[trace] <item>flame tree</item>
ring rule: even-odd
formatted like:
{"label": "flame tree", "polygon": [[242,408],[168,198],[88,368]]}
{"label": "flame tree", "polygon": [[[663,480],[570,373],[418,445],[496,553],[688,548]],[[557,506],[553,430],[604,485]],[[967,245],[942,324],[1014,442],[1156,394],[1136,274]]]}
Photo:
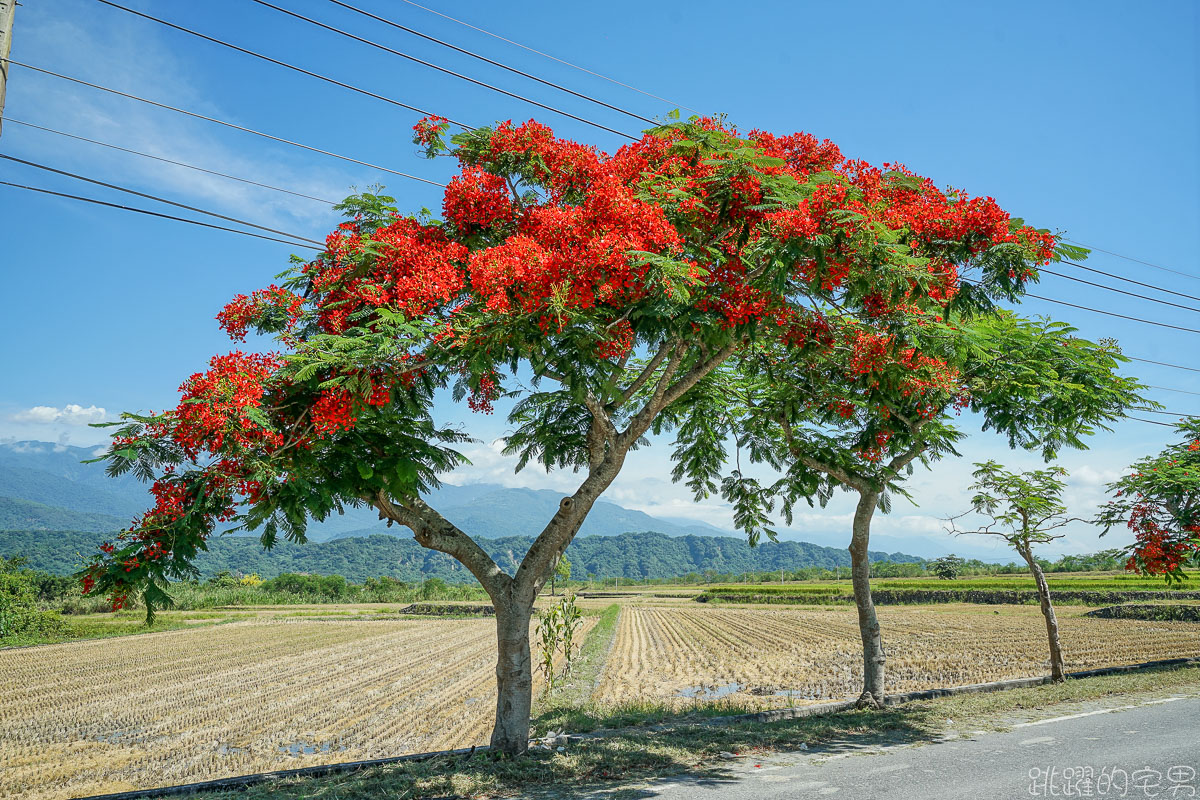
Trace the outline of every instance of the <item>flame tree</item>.
{"label": "flame tree", "polygon": [[982,428],[1004,434],[1010,446],[1039,450],[1050,461],[1062,446],[1085,448],[1083,437],[1121,417],[1126,408],[1143,402],[1141,383],[1115,374],[1124,359],[1112,342],[1096,344],[1074,336],[1075,328],[1047,320],[1025,320],[1002,310],[965,319],[952,304],[943,317],[923,318],[905,330],[877,331],[848,314],[830,318],[825,350],[787,351],[776,346],[757,348],[722,368],[730,374],[729,393],[738,400],[711,417],[724,421],[723,433],[747,448],[750,461],[768,465],[781,476],[769,486],[735,472],[722,484],[726,495],[740,510],[739,518],[754,536],[777,504],[789,523],[796,501],[827,503],[837,488],[858,493],[849,545],[864,664],[864,683],[859,706],[883,707],[885,696],[885,654],[881,630],[871,596],[869,546],[871,522],[877,509],[889,512],[893,495],[908,496],[903,484],[917,462],[926,467],[946,456],[958,455],[954,445],[965,435],[955,417],[964,410],[975,412]]}
{"label": "flame tree", "polygon": [[[595,502],[649,432],[674,433],[685,454],[722,387],[715,370],[754,347],[774,346],[786,352],[825,351],[830,313],[858,314],[871,331],[910,326],[918,310],[941,315],[949,302],[966,311],[1018,293],[1036,263],[1052,257],[1052,237],[1013,220],[990,199],[938,191],[902,168],[881,169],[843,158],[837,146],[805,134],[740,133],[718,118],[667,122],[611,155],[559,138],[539,123],[503,124],[447,137],[447,122],[434,118],[418,124],[416,138],[430,156],[456,159],[458,170],[445,191],[441,218],[400,216],[384,197],[358,196],[342,204],[349,218],[328,236],[324,253],[298,264],[285,282],[234,299],[217,318],[235,339],[253,330],[276,337],[278,352],[224,354],[182,384],[180,405],[160,414],[126,415],[107,456],[113,474],[131,470],[150,483],[155,504],[85,569],[85,587],[121,603],[137,592],[151,611],[169,602],[169,581],[194,574],[193,561],[220,522],[260,531],[265,547],[283,537],[303,541],[306,521],[363,504],[411,531],[417,543],[457,558],[481,583],[496,606],[498,699],[491,745],[510,754],[527,749],[532,677],[529,630],[534,599]],[[540,532],[512,575],[501,570],[478,544],[421,499],[442,474],[466,461],[456,448],[466,435],[435,423],[432,411],[440,389],[484,414],[502,397],[513,399],[507,448],[520,463],[576,471],[581,480]],[[981,288],[959,284],[956,260],[930,241],[959,243],[982,266]],[[683,459],[679,476],[704,482],[709,468]]]}
{"label": "flame tree", "polygon": [[1183,440],[1169,445],[1159,454],[1142,459],[1132,465],[1130,473],[1107,486],[1113,496],[1100,510],[1095,521],[1106,533],[1115,526],[1124,524],[1133,534],[1135,541],[1125,552],[1127,570],[1163,576],[1168,583],[1181,583],[1187,576],[1185,569],[1188,565],[1200,566],[1200,418],[1183,418],[1175,427],[1176,434]]}

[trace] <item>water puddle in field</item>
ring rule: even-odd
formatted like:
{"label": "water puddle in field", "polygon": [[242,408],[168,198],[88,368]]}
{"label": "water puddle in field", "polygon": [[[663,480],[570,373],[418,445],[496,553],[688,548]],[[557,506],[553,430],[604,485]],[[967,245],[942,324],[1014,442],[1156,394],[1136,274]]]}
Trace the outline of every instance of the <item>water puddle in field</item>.
{"label": "water puddle in field", "polygon": [[735,682],[721,685],[714,684],[688,687],[678,692],[679,696],[701,700],[710,700],[719,699],[735,693],[742,689],[742,684]]}
{"label": "water puddle in field", "polygon": [[338,752],[345,749],[343,745],[335,741],[326,741],[318,743],[311,743],[301,740],[285,745],[281,745],[278,752],[295,755],[321,753]]}

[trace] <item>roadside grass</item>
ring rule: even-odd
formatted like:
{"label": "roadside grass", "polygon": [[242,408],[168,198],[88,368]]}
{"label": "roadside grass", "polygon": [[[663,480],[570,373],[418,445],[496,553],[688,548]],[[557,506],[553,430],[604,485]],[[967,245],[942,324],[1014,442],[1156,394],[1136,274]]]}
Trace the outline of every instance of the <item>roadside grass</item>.
{"label": "roadside grass", "polygon": [[464,797],[524,797],[618,787],[621,782],[680,773],[719,776],[725,772],[723,753],[751,757],[774,751],[791,751],[803,744],[814,751],[833,752],[885,744],[913,744],[937,740],[952,731],[1003,727],[1035,709],[1065,711],[1079,703],[1130,696],[1135,697],[1200,692],[1200,666],[1143,671],[1069,681],[1063,684],[936,699],[878,711],[858,711],[769,723],[703,724],[694,716],[682,718],[644,706],[639,712],[627,708],[594,717],[596,723],[641,724],[647,727],[614,731],[612,735],[574,741],[560,750],[535,750],[523,757],[508,760],[485,752],[455,757],[447,756],[317,778],[287,779],[202,796],[214,800],[358,800]]}

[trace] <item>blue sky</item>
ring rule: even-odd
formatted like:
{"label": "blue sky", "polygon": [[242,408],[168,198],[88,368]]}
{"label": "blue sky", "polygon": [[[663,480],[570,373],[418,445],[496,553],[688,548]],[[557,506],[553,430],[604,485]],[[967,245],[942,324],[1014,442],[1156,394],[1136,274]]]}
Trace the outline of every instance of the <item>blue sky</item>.
{"label": "blue sky", "polygon": [[[1200,297],[1200,78],[1200,7],[1190,0],[989,4],[948,3],[592,3],[428,1],[427,6],[668,99],[666,103],[526,51],[406,3],[358,0],[366,9],[651,118],[680,105],[779,133],[802,130],[835,140],[847,155],[874,162],[899,161],[939,183],[994,197],[1011,212],[1087,244],[1185,272],[1185,277],[1096,252],[1090,266]],[[261,287],[286,266],[291,247],[0,187],[0,261],[9,302],[0,321],[0,438],[99,443],[99,435],[82,424],[126,410],[173,405],[179,381],[231,346],[212,317],[232,295]],[[89,0],[44,0],[18,8],[12,58],[401,171],[444,181],[449,165],[421,160],[409,138],[416,114],[273,66]],[[330,199],[381,182],[405,210],[441,206],[437,188],[281,145],[12,67],[5,115]],[[245,0],[187,3],[126,0],[135,8],[470,124],[535,117],[564,134],[614,151],[622,139],[331,34]],[[1,152],[317,238],[336,222],[328,206],[73,141],[8,122],[0,139]],[[938,518],[964,510],[969,462],[991,457],[1027,467],[1037,462],[985,434],[966,441],[963,459],[948,461],[913,481],[920,508],[901,506],[876,525],[877,538],[966,550],[940,533]],[[637,132],[637,121],[498,70],[319,0],[283,0],[278,4],[618,129]],[[1068,498],[1077,514],[1088,514],[1111,479],[1134,458],[1157,449],[1172,436],[1166,428],[1129,420],[1061,461],[1074,473]],[[1071,321],[1089,338],[1116,337],[1132,356],[1200,367],[1200,334],[1173,331],[1029,300],[1021,311]],[[636,453],[609,498],[654,513],[730,523],[720,503],[692,504],[685,491],[669,485],[666,447]],[[471,451],[478,465],[454,478],[569,489],[574,476],[516,475],[489,443],[504,432],[503,419],[476,417],[447,403],[439,410],[447,419],[463,419],[485,442]],[[1038,295],[1199,329],[1200,315],[1045,276]],[[155,204],[3,161],[0,179],[147,207]],[[809,537],[834,543],[844,538],[851,504],[842,499],[800,520]],[[1200,392],[1200,374],[1136,363],[1128,371],[1156,386]],[[1077,526],[1053,551],[1081,551],[1122,543]],[[1188,413],[1200,407],[1193,395],[1157,390],[1153,396],[1173,412]]]}

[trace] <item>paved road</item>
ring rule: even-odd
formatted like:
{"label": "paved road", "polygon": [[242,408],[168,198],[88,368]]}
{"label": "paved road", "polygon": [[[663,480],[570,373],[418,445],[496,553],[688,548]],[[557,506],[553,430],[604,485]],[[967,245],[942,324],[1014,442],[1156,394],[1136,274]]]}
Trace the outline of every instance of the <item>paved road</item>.
{"label": "paved road", "polygon": [[678,800],[772,800],[834,796],[864,800],[1011,800],[1037,797],[1200,798],[1200,697],[1143,702],[1120,710],[1099,710],[1024,723],[1005,733],[982,733],[920,746],[897,746],[869,753],[835,753],[814,751],[776,755],[764,761],[732,761],[726,776],[689,779],[676,777],[647,784],[621,796]]}

